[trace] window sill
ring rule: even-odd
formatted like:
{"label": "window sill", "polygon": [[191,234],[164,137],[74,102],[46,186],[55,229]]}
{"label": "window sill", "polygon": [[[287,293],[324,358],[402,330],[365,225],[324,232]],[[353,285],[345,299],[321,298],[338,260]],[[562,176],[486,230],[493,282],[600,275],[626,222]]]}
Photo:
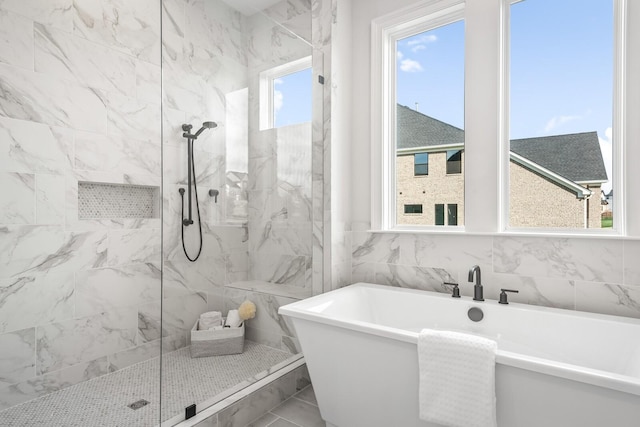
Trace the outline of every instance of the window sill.
{"label": "window sill", "polygon": [[604,240],[621,240],[640,241],[640,236],[624,236],[610,232],[601,232],[583,233],[567,231],[565,232],[556,232],[549,230],[532,231],[526,230],[511,230],[499,232],[471,232],[465,231],[464,227],[451,227],[443,226],[436,228],[415,227],[411,228],[401,228],[386,230],[367,230],[367,232],[375,234],[412,234],[435,235],[468,236],[512,237],[528,237],[551,238],[574,238]]}

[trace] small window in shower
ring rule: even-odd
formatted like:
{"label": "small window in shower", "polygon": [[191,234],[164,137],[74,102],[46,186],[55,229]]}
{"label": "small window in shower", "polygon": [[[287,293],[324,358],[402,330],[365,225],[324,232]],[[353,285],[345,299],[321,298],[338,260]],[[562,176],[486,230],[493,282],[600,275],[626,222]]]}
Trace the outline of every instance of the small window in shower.
{"label": "small window in shower", "polygon": [[292,125],[311,121],[312,113],[312,78],[311,57],[308,56],[265,71],[260,74],[260,129],[262,130]]}

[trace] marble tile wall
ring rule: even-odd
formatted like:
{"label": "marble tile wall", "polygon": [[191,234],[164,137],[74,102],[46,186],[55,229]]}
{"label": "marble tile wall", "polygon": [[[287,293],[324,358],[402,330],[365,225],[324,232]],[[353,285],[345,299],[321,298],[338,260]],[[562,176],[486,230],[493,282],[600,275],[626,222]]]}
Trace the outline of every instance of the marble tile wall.
{"label": "marble tile wall", "polygon": [[[162,0],[163,31],[162,35],[163,105],[163,250],[163,318],[159,316],[159,301],[152,301],[140,306],[138,321],[141,340],[151,342],[162,337],[175,343],[174,348],[189,345],[190,331],[201,313],[223,306],[224,288],[230,281],[247,279],[247,224],[228,220],[226,187],[228,157],[226,139],[232,111],[227,109],[227,96],[247,88],[246,18],[220,0]],[[194,160],[199,206],[199,215],[194,201],[192,206],[194,225],[182,228],[183,208],[185,218],[188,210],[187,196],[183,202],[179,192],[180,188],[187,189],[187,146],[181,126],[186,123],[193,125],[193,133],[206,121],[215,121],[218,127],[203,132],[194,143]],[[183,253],[182,232],[189,257],[194,258],[200,249],[198,215],[200,216],[202,232],[202,249],[197,261],[191,263]],[[219,190],[217,201],[208,194],[209,190]]]}
{"label": "marble tile wall", "polygon": [[522,236],[469,236],[372,233],[366,231],[367,224],[356,224],[351,235],[351,248],[352,282],[366,282],[440,292],[451,292],[442,282],[459,282],[462,295],[473,296],[472,284],[468,282],[469,267],[476,264],[481,267],[485,298],[498,299],[500,288],[517,289],[520,293],[509,295],[510,301],[528,304],[640,318],[640,270],[637,259],[640,249],[640,241],[604,238],[565,238]]}
{"label": "marble tile wall", "polygon": [[[155,301],[141,308],[140,331],[146,339],[184,334],[188,343],[191,328],[198,314],[207,310],[226,310],[235,308],[247,297],[258,305],[258,315],[247,329],[247,338],[275,347],[296,350],[297,344],[293,334],[277,315],[277,308],[290,300],[266,291],[248,291],[235,289],[232,284],[252,279],[302,287],[310,286],[311,243],[310,206],[311,189],[310,182],[310,125],[301,125],[263,131],[259,131],[258,78],[261,71],[311,54],[308,42],[292,32],[310,26],[309,2],[304,0],[285,0],[253,15],[243,15],[221,0],[164,0],[162,10],[164,160],[163,228],[164,270],[164,329],[160,325]],[[187,187],[186,146],[181,127],[182,123],[191,123],[197,129],[203,121],[215,121],[219,126],[202,134],[195,143],[195,163],[203,231],[203,248],[199,259],[193,264],[184,256],[181,238],[181,217],[182,203],[178,189]],[[185,227],[186,247],[192,257],[197,253],[199,237],[197,227]],[[206,194],[210,188],[220,192],[217,203]],[[238,211],[237,199],[246,204],[246,213]]]}
{"label": "marble tile wall", "polygon": [[[249,278],[251,269],[261,278],[286,285],[311,287],[311,150],[299,152],[300,144],[310,142],[310,125],[263,133],[257,130],[257,75],[260,70],[310,55],[310,0],[286,0],[252,17],[243,16],[219,0],[142,0],[128,3],[111,0],[4,0],[0,2],[0,185],[8,191],[0,200],[0,355],[0,410],[24,401],[158,355],[162,336],[167,351],[188,345],[189,331],[200,311],[239,303],[242,296],[255,299],[262,313],[247,331],[255,340],[295,351],[298,346],[291,328],[276,315],[277,307],[289,299],[263,292],[242,294],[226,286]],[[78,182],[94,182],[163,187],[163,219],[79,219],[78,214]],[[254,176],[253,202],[247,214],[272,211],[272,217],[261,216],[259,224],[229,222],[226,196],[227,164],[226,124],[239,105],[248,105],[248,176]],[[177,189],[186,185],[186,147],[180,126],[184,123],[200,124],[211,119],[218,127],[203,134],[195,145],[195,163],[201,209],[204,248],[198,263],[189,263],[182,252],[180,219],[182,203]],[[192,254],[198,239],[195,226],[185,230],[187,248]],[[220,189],[217,204],[208,195],[208,189]],[[164,298],[164,325],[160,325],[160,298]],[[292,163],[309,166],[292,170],[282,169]],[[226,109],[229,95],[234,93],[234,108]],[[160,292],[161,256],[165,289]],[[247,101],[235,99],[244,89]]]}
{"label": "marble tile wall", "polygon": [[159,186],[161,177],[160,56],[160,3],[155,0],[120,2],[105,0],[8,0],[0,2],[0,184],[5,191],[0,203],[0,410],[125,366],[128,360],[158,356],[161,343],[144,339],[139,329],[140,308],[160,301],[160,220],[115,218],[83,220],[78,217],[78,181]]}
{"label": "marble tile wall", "polygon": [[274,283],[307,289],[308,296],[312,295],[312,130],[311,123],[303,123],[274,129],[260,130],[259,89],[259,76],[260,72],[312,55],[311,40],[311,2],[303,0],[284,0],[261,12],[249,17],[248,61],[249,85],[249,163],[248,192],[249,242],[248,248],[249,264],[249,279]]}
{"label": "marble tile wall", "polygon": [[310,383],[309,374],[305,364],[285,374],[280,378],[248,394],[197,424],[196,427],[209,427],[263,425],[271,425],[272,419],[266,424],[261,424],[262,416],[270,410],[275,408],[295,394],[309,387]]}

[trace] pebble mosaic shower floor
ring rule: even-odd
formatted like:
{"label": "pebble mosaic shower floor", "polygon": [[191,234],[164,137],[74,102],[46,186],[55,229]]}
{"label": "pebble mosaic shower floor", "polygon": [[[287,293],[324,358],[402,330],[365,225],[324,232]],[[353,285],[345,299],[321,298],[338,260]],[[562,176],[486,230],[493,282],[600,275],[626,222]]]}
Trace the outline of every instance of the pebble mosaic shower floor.
{"label": "pebble mosaic shower floor", "polygon": [[[159,394],[159,358],[155,358],[98,378],[93,379],[0,412],[0,426],[5,427],[139,427],[154,426],[158,424]],[[163,421],[184,412],[184,408],[193,403],[199,403],[218,395],[242,382],[252,379],[262,372],[290,358],[293,354],[246,340],[243,354],[192,359],[188,347],[163,356]],[[127,405],[142,399],[149,401],[148,405],[136,410],[131,409]]]}

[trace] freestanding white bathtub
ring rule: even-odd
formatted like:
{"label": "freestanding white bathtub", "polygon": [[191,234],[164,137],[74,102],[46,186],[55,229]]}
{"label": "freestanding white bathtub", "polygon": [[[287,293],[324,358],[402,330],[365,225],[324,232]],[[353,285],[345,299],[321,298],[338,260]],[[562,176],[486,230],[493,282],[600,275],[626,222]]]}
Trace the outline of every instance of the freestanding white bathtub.
{"label": "freestanding white bathtub", "polygon": [[[496,375],[497,415],[499,427],[640,427],[640,320],[516,304],[501,305],[494,301],[476,302],[467,297],[456,299],[444,294],[360,283],[281,307],[279,312],[293,320],[308,367],[323,419],[332,427],[392,427],[435,426],[418,419],[418,390],[417,333],[424,328],[460,331],[497,340]],[[480,307],[484,314],[483,321],[472,322],[466,312],[472,307]]]}

